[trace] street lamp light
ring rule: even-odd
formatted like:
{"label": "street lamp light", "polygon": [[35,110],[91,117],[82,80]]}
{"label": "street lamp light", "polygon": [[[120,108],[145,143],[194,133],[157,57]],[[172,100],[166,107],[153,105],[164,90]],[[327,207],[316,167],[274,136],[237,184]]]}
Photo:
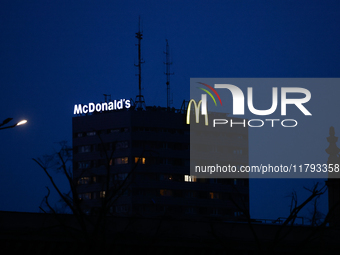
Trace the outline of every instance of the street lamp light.
{"label": "street lamp light", "polygon": [[27,123],[27,120],[22,120],[16,124],[16,126],[23,125]]}
{"label": "street lamp light", "polygon": [[27,122],[27,120],[22,120],[15,124],[10,126],[5,127],[1,127],[2,126],[6,124],[12,120],[14,118],[8,118],[4,120],[0,125],[0,128],[1,126],[0,130],[9,128],[13,128],[17,126],[26,124]]}

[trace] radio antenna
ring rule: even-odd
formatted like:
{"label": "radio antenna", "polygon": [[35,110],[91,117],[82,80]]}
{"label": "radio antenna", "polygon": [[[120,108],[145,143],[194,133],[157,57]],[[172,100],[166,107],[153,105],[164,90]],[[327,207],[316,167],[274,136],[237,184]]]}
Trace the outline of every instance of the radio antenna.
{"label": "radio antenna", "polygon": [[144,98],[141,92],[142,89],[141,84],[141,65],[146,62],[144,62],[141,56],[141,41],[143,38],[143,33],[141,30],[141,20],[139,15],[139,31],[137,32],[135,37],[138,39],[138,45],[137,43],[138,49],[138,64],[135,64],[136,67],[138,67],[138,75],[137,73],[139,84],[139,93],[136,97],[135,104],[136,102],[136,107],[139,111],[140,110],[146,109],[145,104]]}
{"label": "radio antenna", "polygon": [[167,94],[167,109],[169,109],[171,104],[172,104],[172,100],[170,98],[170,75],[172,75],[175,73],[171,73],[170,70],[170,65],[172,65],[172,62],[170,62],[170,56],[168,40],[166,38],[166,51],[164,53],[166,56],[166,62],[164,63],[166,67],[166,71],[165,74],[167,78],[166,77]]}

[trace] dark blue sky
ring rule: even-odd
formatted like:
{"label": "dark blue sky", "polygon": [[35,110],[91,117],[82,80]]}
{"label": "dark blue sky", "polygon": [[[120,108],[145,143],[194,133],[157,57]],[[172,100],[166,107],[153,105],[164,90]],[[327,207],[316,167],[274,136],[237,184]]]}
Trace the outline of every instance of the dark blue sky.
{"label": "dark blue sky", "polygon": [[[147,105],[166,105],[166,82],[164,62],[165,39],[169,40],[173,63],[172,70],[176,74],[171,77],[171,90],[173,94],[173,107],[180,108],[183,99],[189,100],[189,82],[191,77],[339,77],[340,63],[340,1],[71,1],[1,1],[0,16],[0,49],[1,119],[14,118],[13,123],[23,118],[29,121],[25,126],[0,131],[2,140],[0,170],[0,210],[27,211],[37,211],[49,183],[43,172],[31,159],[53,152],[60,140],[67,140],[71,143],[71,122],[74,104],[104,101],[104,94],[111,94],[113,98],[135,98],[138,92],[137,68],[133,65],[138,60],[135,33],[138,29],[138,16],[141,15],[144,35],[142,42],[142,52],[145,63],[142,70],[143,92]],[[317,180],[250,180],[251,216],[257,218],[275,218],[288,215],[290,200],[286,197],[294,188],[298,193],[300,202],[307,195],[302,186],[310,186]],[[317,138],[314,134],[306,141],[306,147],[313,147],[317,152],[311,158],[319,157],[326,162],[327,154],[323,151],[328,145],[326,139],[330,125],[334,125],[339,136],[340,132],[337,109],[333,107],[331,115],[327,110],[330,104],[337,104],[329,99],[327,92],[323,97],[315,100],[314,109],[319,109],[319,113],[329,114],[329,121],[318,125]],[[257,148],[266,144],[250,143],[250,159]],[[327,204],[326,197],[321,201],[321,208],[325,208]],[[331,99],[337,94],[335,90],[328,93]],[[279,145],[285,142],[276,137]]]}

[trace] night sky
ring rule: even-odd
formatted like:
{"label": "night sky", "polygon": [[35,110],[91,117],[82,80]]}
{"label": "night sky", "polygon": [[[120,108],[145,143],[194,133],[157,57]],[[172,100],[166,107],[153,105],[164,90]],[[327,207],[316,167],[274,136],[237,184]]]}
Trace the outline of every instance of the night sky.
{"label": "night sky", "polygon": [[[8,117],[13,118],[10,124],[14,124],[23,118],[28,120],[27,125],[1,131],[0,192],[0,210],[36,212],[46,192],[45,186],[50,185],[44,173],[32,159],[51,153],[58,148],[58,142],[65,140],[71,145],[73,108],[75,104],[104,101],[104,94],[111,94],[112,99],[133,98],[138,94],[138,81],[136,64],[138,59],[135,34],[138,30],[138,17],[141,16],[143,32],[142,55],[145,62],[142,66],[142,91],[147,105],[166,106],[166,80],[164,63],[166,38],[170,45],[172,61],[171,91],[173,99],[173,107],[180,108],[183,100],[189,100],[189,88],[190,78],[197,77],[209,78],[222,77],[248,78],[265,77],[304,77],[313,78],[340,77],[340,1],[314,1],[305,1],[0,1],[0,57],[1,111],[0,122]],[[250,131],[249,156],[251,161],[256,161],[258,148],[268,148],[273,140],[281,152],[275,156],[288,162],[300,155],[315,160],[307,163],[325,163],[328,156],[325,152],[329,127],[333,125],[338,136],[340,135],[339,106],[337,99],[340,94],[340,87],[328,88],[313,87],[311,106],[313,117],[306,128],[290,131],[293,142],[276,132],[260,138],[260,145]],[[290,201],[289,194],[295,189],[300,203],[309,194],[302,186],[310,187],[319,180],[322,184],[325,180],[257,179],[250,181],[250,213],[253,218],[275,218],[288,216]],[[320,201],[320,208],[325,214],[327,206],[327,200],[325,195]],[[57,174],[57,179],[62,186],[61,176]],[[301,216],[309,214],[306,209]]]}

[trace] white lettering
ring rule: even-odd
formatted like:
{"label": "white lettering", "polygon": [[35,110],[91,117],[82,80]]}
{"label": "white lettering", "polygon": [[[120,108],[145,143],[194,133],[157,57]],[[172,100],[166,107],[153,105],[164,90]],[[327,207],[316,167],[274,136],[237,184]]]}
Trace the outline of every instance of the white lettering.
{"label": "white lettering", "polygon": [[104,104],[103,102],[101,106],[102,110],[103,111],[107,111],[108,110],[108,106],[107,102],[104,102]]}
{"label": "white lettering", "polygon": [[[282,120],[281,125],[284,127],[293,127],[297,126],[298,122],[296,120],[292,119],[284,119],[286,120]],[[295,122],[295,125],[292,126],[284,125],[284,121],[285,122],[288,121]]]}
{"label": "white lettering", "polygon": [[101,111],[101,105],[102,104],[98,103],[96,105],[96,111],[99,112]]}
{"label": "white lettering", "polygon": [[126,100],[125,102],[125,106],[126,108],[130,108],[131,104],[130,105],[130,100]]}
{"label": "white lettering", "polygon": [[118,109],[122,109],[123,107],[123,100],[122,99],[117,102],[117,107]]}
{"label": "white lettering", "polygon": [[250,111],[254,114],[259,115],[269,115],[273,113],[276,110],[278,102],[277,97],[277,87],[273,87],[272,90],[273,91],[272,96],[272,105],[270,109],[264,110],[258,110],[254,108],[253,103],[253,96],[252,87],[248,87],[248,107]]}
{"label": "white lettering", "polygon": [[80,104],[76,105],[74,107],[74,114],[82,114],[82,105]]}
{"label": "white lettering", "polygon": [[274,127],[274,121],[281,121],[278,119],[265,119],[265,121],[271,121],[272,123],[272,127]]}
{"label": "white lettering", "polygon": [[[265,124],[264,123],[261,119],[252,119],[248,121],[248,126],[251,127],[261,127]],[[256,126],[249,124],[253,121],[257,121],[261,122],[261,125],[260,126]]]}
{"label": "white lettering", "polygon": [[93,103],[89,103],[89,111],[90,113],[94,112],[95,108],[95,104]]}
{"label": "white lettering", "polygon": [[74,114],[83,114],[92,113],[95,111],[99,112],[110,111],[118,109],[129,108],[131,107],[131,100],[121,99],[119,100],[115,100],[110,102],[96,103],[90,103],[86,105],[79,104],[75,104],[74,107]]}
{"label": "white lettering", "polygon": [[109,112],[110,111],[113,110],[113,102],[109,102],[108,107]]}
{"label": "white lettering", "polygon": [[234,123],[235,124],[243,124],[243,128],[244,127],[246,126],[245,122],[246,124],[246,120],[244,118],[243,122],[233,122],[233,119],[231,119],[230,122],[230,127],[232,127]]}
{"label": "white lettering", "polygon": [[[233,125],[243,125],[243,127],[246,127],[246,123],[248,126],[249,127],[260,127],[264,126],[265,123],[264,120],[258,119],[252,119],[248,120],[248,123],[244,118],[243,122],[236,122],[236,120],[232,119],[229,120],[225,119],[213,119],[213,127],[215,127],[218,125],[224,125],[229,123],[230,127],[233,127]],[[265,119],[265,121],[271,122],[271,127],[274,127],[274,122],[276,121],[281,122],[282,127],[294,127],[298,125],[298,122],[294,119],[285,119],[281,121],[280,119]],[[258,124],[256,125],[252,122],[258,122]],[[291,124],[289,124],[289,122],[294,122]],[[287,123],[288,121],[288,125]]]}
{"label": "white lettering", "polygon": [[83,112],[86,114],[88,111],[88,107],[89,106],[85,105],[83,107]]}
{"label": "white lettering", "polygon": [[[290,88],[288,87],[282,87],[281,90],[281,115],[286,115],[286,105],[289,104],[294,104],[306,115],[313,115],[301,104],[308,102],[311,98],[311,94],[309,90],[303,88],[295,87]],[[287,99],[286,96],[287,93],[301,93],[305,94],[305,98],[297,99]]]}
{"label": "white lettering", "polygon": [[228,120],[224,119],[214,119],[213,122],[213,127],[217,126],[215,125],[218,124],[227,124],[228,122]]}

